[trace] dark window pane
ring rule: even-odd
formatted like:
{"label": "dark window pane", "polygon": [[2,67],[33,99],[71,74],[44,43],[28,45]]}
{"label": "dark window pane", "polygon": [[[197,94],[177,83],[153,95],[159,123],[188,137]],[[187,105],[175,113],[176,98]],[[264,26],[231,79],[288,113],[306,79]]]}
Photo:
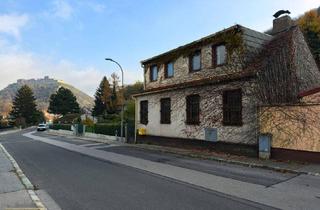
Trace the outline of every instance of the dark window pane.
{"label": "dark window pane", "polygon": [[160,120],[161,124],[170,124],[171,122],[171,99],[169,98],[164,98],[160,100],[161,105],[160,116],[161,119]]}
{"label": "dark window pane", "polygon": [[232,90],[224,91],[223,96],[223,124],[226,125],[242,125],[242,93],[241,89],[236,89],[238,90]]}
{"label": "dark window pane", "polygon": [[146,124],[144,125],[148,124],[148,101],[141,101],[140,104],[140,123],[142,124]]}

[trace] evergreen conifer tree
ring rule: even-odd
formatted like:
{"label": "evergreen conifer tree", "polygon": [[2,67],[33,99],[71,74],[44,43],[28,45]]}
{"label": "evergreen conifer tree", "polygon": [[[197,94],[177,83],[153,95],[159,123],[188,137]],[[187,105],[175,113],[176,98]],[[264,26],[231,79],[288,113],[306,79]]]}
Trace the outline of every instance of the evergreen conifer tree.
{"label": "evergreen conifer tree", "polygon": [[43,120],[43,116],[40,111],[37,110],[36,100],[34,96],[34,94],[32,90],[29,86],[25,85],[18,90],[14,99],[13,100],[13,106],[10,115],[16,120],[17,124],[22,125],[32,125],[37,123],[41,120]]}
{"label": "evergreen conifer tree", "polygon": [[60,87],[57,92],[51,95],[50,98],[48,112],[53,114],[64,115],[69,114],[80,113],[80,110],[79,105],[76,98],[72,92],[68,89],[63,87]]}

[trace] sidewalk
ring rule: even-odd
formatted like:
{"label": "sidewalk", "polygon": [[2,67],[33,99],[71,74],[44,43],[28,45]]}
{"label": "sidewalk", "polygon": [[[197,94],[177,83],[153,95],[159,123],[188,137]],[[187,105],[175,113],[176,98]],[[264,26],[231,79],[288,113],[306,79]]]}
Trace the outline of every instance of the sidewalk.
{"label": "sidewalk", "polygon": [[[171,147],[162,146],[146,144],[125,144],[118,141],[105,141],[105,143],[123,145],[141,148],[149,150],[159,151],[174,154],[195,158],[205,159],[212,160],[240,165],[251,167],[263,168],[277,171],[282,172],[294,173],[299,174],[306,174],[316,176],[320,176],[320,164],[304,163],[289,161],[267,160],[260,160],[260,159],[243,156],[232,155],[224,153],[206,150],[199,150],[183,149]],[[101,140],[92,138],[72,136],[72,137],[84,140],[97,142],[101,142]],[[49,133],[53,135],[68,136],[61,134]]]}
{"label": "sidewalk", "polygon": [[244,156],[231,155],[229,154],[212,151],[199,150],[183,149],[155,145],[141,144],[136,144],[134,145],[130,144],[131,146],[145,149],[164,152],[182,155],[184,156],[196,158],[213,160],[217,161],[230,163],[252,167],[262,168],[269,169],[282,172],[287,172],[292,173],[313,175],[316,176],[320,176],[320,165],[316,164],[308,163],[302,163],[290,161],[266,160],[261,160],[256,158],[252,158]]}
{"label": "sidewalk", "polygon": [[21,208],[25,209],[28,208],[38,210],[44,210],[43,206],[39,200],[39,199],[33,190],[33,187],[28,179],[24,175],[10,155],[6,151],[0,143],[0,209],[3,210],[9,208]]}

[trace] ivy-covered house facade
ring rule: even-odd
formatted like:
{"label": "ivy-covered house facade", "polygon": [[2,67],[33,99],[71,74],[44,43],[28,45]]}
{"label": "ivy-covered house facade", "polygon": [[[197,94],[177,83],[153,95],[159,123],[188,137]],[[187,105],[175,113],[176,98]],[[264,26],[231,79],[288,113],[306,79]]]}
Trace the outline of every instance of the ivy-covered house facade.
{"label": "ivy-covered house facade", "polygon": [[[134,96],[136,103],[136,129],[145,128],[147,138],[188,139],[251,145],[256,145],[259,131],[257,106],[265,99],[260,97],[267,87],[265,81],[260,84],[261,78],[259,74],[267,64],[266,47],[271,45],[285,33],[300,34],[299,28],[292,23],[289,15],[275,20],[273,34],[271,35],[259,32],[239,25],[235,25],[224,30],[143,61],[141,62],[144,69],[144,92]],[[315,78],[320,78],[319,71],[315,73],[314,65],[316,65],[303,36],[293,36],[289,39],[282,40],[290,45],[289,46],[297,49],[302,47],[305,51],[303,56],[309,59],[301,58],[302,54],[296,51],[288,51],[290,55],[284,59],[304,61],[309,63],[288,67],[287,72],[294,72],[295,78],[301,82],[310,77],[310,73],[305,73],[303,68],[307,68]],[[297,88],[297,92],[319,86],[319,81],[313,80],[307,84]],[[287,81],[283,80],[275,87],[281,89],[281,83],[286,84]],[[281,91],[288,92],[292,87],[286,86],[286,91],[283,86]],[[282,75],[279,69],[275,69],[276,74]],[[267,75],[272,75],[275,73],[270,71]],[[284,51],[281,48],[274,51]],[[261,86],[265,89],[260,90]]]}

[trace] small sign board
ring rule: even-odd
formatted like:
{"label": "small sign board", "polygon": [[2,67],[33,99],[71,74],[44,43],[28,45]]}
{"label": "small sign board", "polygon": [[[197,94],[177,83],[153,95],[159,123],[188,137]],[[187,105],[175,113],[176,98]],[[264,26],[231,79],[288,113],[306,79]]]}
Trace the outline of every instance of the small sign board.
{"label": "small sign board", "polygon": [[217,128],[205,128],[205,140],[209,141],[216,142],[218,141]]}

